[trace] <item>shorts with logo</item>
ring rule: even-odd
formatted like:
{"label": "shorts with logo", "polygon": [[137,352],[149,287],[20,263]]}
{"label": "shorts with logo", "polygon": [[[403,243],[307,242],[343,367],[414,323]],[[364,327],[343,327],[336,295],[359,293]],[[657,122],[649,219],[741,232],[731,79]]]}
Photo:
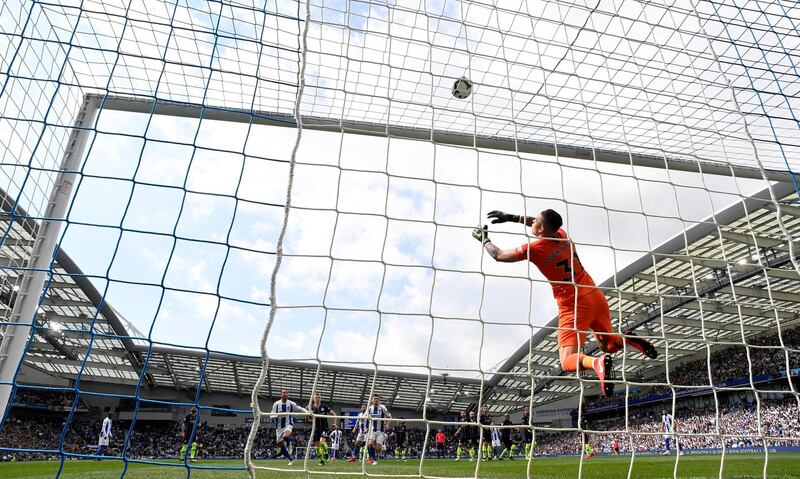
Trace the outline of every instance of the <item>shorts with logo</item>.
{"label": "shorts with logo", "polygon": [[286,435],[291,435],[291,434],[293,430],[293,426],[289,425],[284,428],[276,428],[275,433],[276,431],[276,442],[283,442]]}

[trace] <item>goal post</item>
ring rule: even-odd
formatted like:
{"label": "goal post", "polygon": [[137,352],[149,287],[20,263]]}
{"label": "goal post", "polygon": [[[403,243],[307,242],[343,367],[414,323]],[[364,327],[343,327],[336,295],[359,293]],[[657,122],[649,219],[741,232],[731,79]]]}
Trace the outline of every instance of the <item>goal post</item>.
{"label": "goal post", "polygon": [[[777,182],[792,182],[792,173],[777,170],[760,170],[754,167],[729,164],[714,159],[702,158],[691,159],[672,155],[641,154],[623,150],[605,150],[560,143],[556,144],[496,136],[471,135],[440,130],[321,117],[302,115],[303,128],[309,130],[430,142],[439,145],[482,149],[533,155],[541,155],[601,162],[638,167],[654,168],[710,175],[731,176],[744,179],[764,179]],[[103,109],[127,112],[234,122],[291,128],[296,128],[296,122],[291,114],[253,110],[240,110],[141,97],[95,94],[86,94],[86,100],[102,105]]]}
{"label": "goal post", "polygon": [[[87,141],[91,133],[98,110],[96,104],[89,98],[85,98],[80,107],[66,146],[64,155],[51,190],[43,218],[37,225],[35,241],[29,256],[22,268],[22,277],[8,322],[2,324],[2,340],[0,340],[0,408],[3,420],[7,417],[17,375],[22,365],[26,348],[31,341],[46,284],[51,276],[50,272],[57,246],[78,175]],[[10,224],[14,222],[13,214],[17,205],[16,201],[11,208]]]}

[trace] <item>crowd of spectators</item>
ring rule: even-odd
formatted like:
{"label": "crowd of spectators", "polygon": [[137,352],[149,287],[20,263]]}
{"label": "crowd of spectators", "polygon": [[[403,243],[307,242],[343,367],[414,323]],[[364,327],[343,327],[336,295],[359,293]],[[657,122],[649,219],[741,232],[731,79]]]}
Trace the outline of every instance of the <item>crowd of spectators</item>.
{"label": "crowd of spectators", "polygon": [[[59,390],[20,387],[16,391],[13,403],[18,406],[31,408],[48,409],[71,409],[76,395]],[[77,409],[88,409],[80,398]]]}
{"label": "crowd of spectators", "polygon": [[[0,448],[11,448],[35,450],[30,452],[0,451],[0,459],[15,456],[20,460],[47,459],[57,457],[60,450],[72,454],[93,455],[96,450],[100,421],[95,414],[77,414],[73,416],[65,433],[63,432],[65,415],[53,415],[46,417],[29,415],[11,415],[0,433]],[[158,459],[177,458],[181,446],[180,423],[161,421],[139,421],[130,435],[125,453],[128,458],[143,459]],[[243,425],[210,425],[202,424],[198,434],[198,458],[241,458],[251,427]],[[272,427],[266,425],[259,430],[254,443],[253,453],[255,459],[268,459],[280,456]],[[130,421],[115,421],[109,454],[120,455],[130,428]],[[423,429],[409,428],[406,457],[418,457],[423,448],[425,433]],[[302,428],[296,428],[293,435],[293,443],[295,448],[306,448],[308,431]],[[353,443],[353,439],[346,430],[342,453],[350,453]],[[390,436],[387,452],[394,454],[394,438]],[[433,430],[429,442],[433,441]]]}
{"label": "crowd of spectators", "polygon": [[[794,396],[779,400],[764,400],[759,403],[730,405],[719,408],[719,418],[716,413],[718,407],[711,405],[699,409],[684,407],[677,409],[674,418],[674,434],[670,439],[686,449],[722,448],[724,443],[726,448],[763,447],[762,436],[766,438],[768,446],[800,446],[800,411],[797,400]],[[659,407],[638,408],[629,412],[627,430],[624,414],[584,422],[584,429],[590,431],[619,431],[615,432],[588,432],[582,437],[580,433],[574,432],[550,434],[538,434],[536,453],[541,454],[572,454],[582,450],[582,439],[590,442],[596,452],[610,452],[612,443],[616,439],[619,443],[622,451],[659,451],[663,449],[664,431]]]}
{"label": "crowd of spectators", "polygon": [[[796,397],[788,395],[784,400],[762,400],[760,404],[732,403],[719,407],[719,417],[715,404],[691,408],[684,405],[675,410],[673,443],[677,441],[685,449],[706,448],[763,446],[762,435],[770,446],[790,445],[800,446],[800,413]],[[588,441],[597,452],[609,452],[613,441],[617,439],[623,452],[634,449],[638,452],[658,451],[662,448],[664,434],[661,419],[661,406],[630,409],[627,429],[624,414],[618,413],[587,420],[583,427],[587,432],[583,437],[577,432],[549,433],[537,430],[535,454],[574,454],[582,450],[582,440]],[[11,417],[0,433],[0,446],[39,450],[22,454],[0,450],[0,458],[14,454],[20,459],[40,459],[58,457],[58,450],[76,454],[94,454],[99,422],[95,416],[75,415],[62,439],[63,416],[46,418],[30,415],[23,417]],[[154,459],[177,458],[181,445],[179,423],[159,421],[144,421],[136,424],[128,442],[126,457],[140,459]],[[241,458],[250,428],[243,425],[210,425],[202,427],[199,437],[198,458]],[[272,427],[260,427],[253,449],[255,459],[266,459],[278,456]],[[115,424],[110,454],[120,455],[131,424],[121,421]],[[425,429],[410,428],[407,457],[418,457],[424,445]],[[298,428],[295,432],[295,447],[304,448],[307,442],[306,430]],[[454,457],[455,442],[449,433],[445,457]],[[352,438],[346,436],[343,453],[348,453]],[[394,446],[391,440],[387,451],[392,455]],[[428,457],[438,457],[431,450]],[[433,430],[428,442],[433,442]]]}
{"label": "crowd of spectators", "polygon": [[[708,388],[711,384],[718,385],[724,382],[750,377],[750,370],[753,376],[786,373],[786,362],[787,348],[800,349],[800,326],[782,331],[781,335],[785,348],[781,347],[778,332],[758,337],[747,338],[749,347],[742,345],[731,346],[713,351],[710,356],[711,368],[709,377],[709,369],[706,357],[683,363],[670,372],[668,381],[666,372],[645,381],[657,384],[652,386],[642,386],[637,390],[628,392],[628,400],[652,396],[670,394],[673,389],[663,384],[671,384],[681,388],[676,391],[689,391],[691,387],[699,388],[703,387]],[[598,397],[587,400],[587,407],[624,403],[624,396],[617,395],[610,397]],[[800,368],[800,353],[788,351],[790,369]]]}
{"label": "crowd of spectators", "polygon": [[[94,454],[98,438],[100,421],[93,415],[75,415],[64,434],[64,417],[43,418],[34,416],[11,416],[0,432],[0,448],[12,448],[36,450],[36,452],[17,453],[19,457],[31,460],[55,457],[60,450],[73,454]],[[137,423],[130,436],[127,446],[126,457],[140,459],[153,459],[176,458],[181,447],[180,423],[157,421],[142,421]],[[250,430],[249,426],[207,425],[202,427],[197,443],[201,445],[198,449],[199,457],[230,458],[241,457]],[[278,456],[273,428],[261,427],[254,443],[254,457],[259,460]],[[130,428],[130,422],[121,421],[114,423],[109,453],[119,455]],[[294,436],[296,447],[305,447],[308,440],[304,430],[298,430]],[[13,451],[0,451],[0,457],[12,455]]]}
{"label": "crowd of spectators", "polygon": [[[75,398],[70,392],[42,389],[19,388],[16,393],[12,413],[0,432],[0,447],[35,450],[23,453],[0,449],[0,459],[13,455],[24,459],[39,459],[58,456],[58,451],[79,454],[93,454],[101,422],[100,416],[80,401],[75,413],[69,414]],[[762,445],[759,435],[767,436],[769,445],[800,445],[800,415],[796,397],[762,402],[759,410],[755,404],[728,402],[718,407],[714,403],[697,406],[699,402],[679,399],[675,417],[675,431],[683,448],[741,447]],[[597,451],[607,451],[615,438],[624,450],[658,450],[663,439],[659,405],[630,407],[627,430],[622,410],[588,415],[591,419],[584,429],[599,431],[622,431],[613,433],[588,433],[588,440]],[[750,346],[774,346],[770,348],[751,347],[748,352],[744,346],[732,346],[711,353],[711,380],[716,384],[748,376],[750,370],[754,375],[775,373],[786,370],[786,350],[781,348],[777,333],[748,339]],[[179,422],[159,421],[138,421],[130,434],[125,453],[128,458],[147,459],[177,458],[181,446]],[[250,428],[245,425],[205,425],[201,428],[198,453],[200,458],[241,458]],[[583,438],[577,433],[548,433],[539,431],[537,435],[537,454],[565,454],[579,452]],[[670,373],[670,384],[692,387],[709,386],[709,371],[706,358],[683,363]],[[264,459],[278,456],[273,429],[267,425],[259,429],[253,449],[255,459]],[[130,428],[130,422],[115,420],[110,453],[120,455]],[[410,428],[407,457],[419,456],[424,446],[425,430]],[[800,349],[800,326],[782,332],[784,346]],[[640,389],[633,397],[651,396],[670,392],[669,387],[653,386]],[[307,441],[306,431],[300,426],[295,433],[295,447],[304,448]],[[455,443],[449,430],[445,453],[451,457],[455,454]],[[800,368],[800,354],[790,352],[790,368]],[[343,453],[348,452],[353,443],[346,433]],[[589,400],[587,411],[603,403]],[[392,453],[395,448],[390,439],[388,450]],[[609,399],[618,403],[623,399],[618,396]],[[666,377],[661,377],[652,382],[666,382]],[[68,417],[70,426],[65,431],[64,424]],[[428,439],[432,445],[435,430]]]}

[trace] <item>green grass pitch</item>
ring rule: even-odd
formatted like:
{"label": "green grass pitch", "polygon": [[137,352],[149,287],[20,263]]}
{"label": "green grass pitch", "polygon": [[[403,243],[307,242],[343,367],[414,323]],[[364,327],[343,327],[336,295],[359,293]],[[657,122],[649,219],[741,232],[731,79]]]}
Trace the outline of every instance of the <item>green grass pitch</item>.
{"label": "green grass pitch", "polygon": [[[676,456],[637,455],[630,476],[634,478],[720,478],[721,455],[685,455],[680,457],[676,467]],[[287,468],[284,461],[260,461],[258,465],[288,469],[287,471],[257,471],[260,479],[285,479],[305,477],[347,479],[366,476],[361,474],[361,465],[338,462],[320,466],[309,460],[308,469],[324,474],[304,474],[302,460]],[[123,471],[123,462],[115,460],[95,461],[66,461],[60,478],[87,479],[118,479]],[[630,456],[598,457],[584,460],[581,477],[604,479],[627,478],[630,462]],[[579,457],[562,457],[557,458],[536,458],[531,462],[530,478],[578,478]],[[39,462],[0,463],[0,479],[53,479],[59,467],[58,461]],[[725,457],[722,478],[763,478],[765,457],[758,454],[730,454]],[[181,464],[170,466],[131,463],[125,475],[126,479],[170,479],[187,478],[187,469]],[[515,479],[526,478],[527,460],[481,462],[478,477],[490,479]],[[433,460],[425,461],[422,471],[425,476],[450,477],[476,477],[476,463]],[[238,467],[242,461],[202,461],[192,464],[190,478],[203,479],[247,479],[246,471],[228,471],[205,469],[201,466]],[[770,454],[766,477],[773,478],[800,478],[800,454]],[[400,463],[386,459],[375,466],[363,466],[369,474],[419,476],[419,461]],[[323,472],[353,472],[354,474],[327,474]]]}

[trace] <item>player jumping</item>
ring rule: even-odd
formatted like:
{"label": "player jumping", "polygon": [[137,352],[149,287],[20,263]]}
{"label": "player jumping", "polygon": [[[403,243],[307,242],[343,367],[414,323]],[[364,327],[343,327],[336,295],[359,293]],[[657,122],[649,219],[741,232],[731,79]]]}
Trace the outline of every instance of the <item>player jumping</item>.
{"label": "player jumping", "polygon": [[274,417],[274,423],[276,431],[276,444],[280,447],[281,453],[288,461],[288,465],[293,464],[294,458],[289,451],[289,445],[291,444],[294,421],[294,417],[290,415],[280,415],[300,412],[305,413],[309,412],[292,401],[288,399],[288,390],[281,390],[281,398],[273,404],[271,412]]}
{"label": "player jumping", "polygon": [[[514,249],[502,250],[492,243],[488,236],[488,225],[474,230],[472,234],[481,243],[492,258],[499,262],[514,262],[528,260],[534,263],[550,283],[559,308],[558,344],[562,371],[575,373],[578,369],[593,370],[599,379],[602,395],[610,395],[614,384],[605,380],[611,378],[613,363],[611,354],[623,349],[623,342],[635,348],[651,359],[655,359],[658,354],[652,344],[644,339],[635,337],[631,331],[625,332],[625,339],[613,333],[608,304],[602,291],[597,288],[592,278],[585,270],[579,259],[574,245],[561,227],[563,223],[561,216],[555,210],[547,209],[533,217],[514,215],[495,210],[486,215],[492,219],[492,224],[511,222],[521,223],[531,227],[533,235],[539,239]],[[598,358],[578,353],[585,342],[587,330],[592,330],[603,353]]]}

